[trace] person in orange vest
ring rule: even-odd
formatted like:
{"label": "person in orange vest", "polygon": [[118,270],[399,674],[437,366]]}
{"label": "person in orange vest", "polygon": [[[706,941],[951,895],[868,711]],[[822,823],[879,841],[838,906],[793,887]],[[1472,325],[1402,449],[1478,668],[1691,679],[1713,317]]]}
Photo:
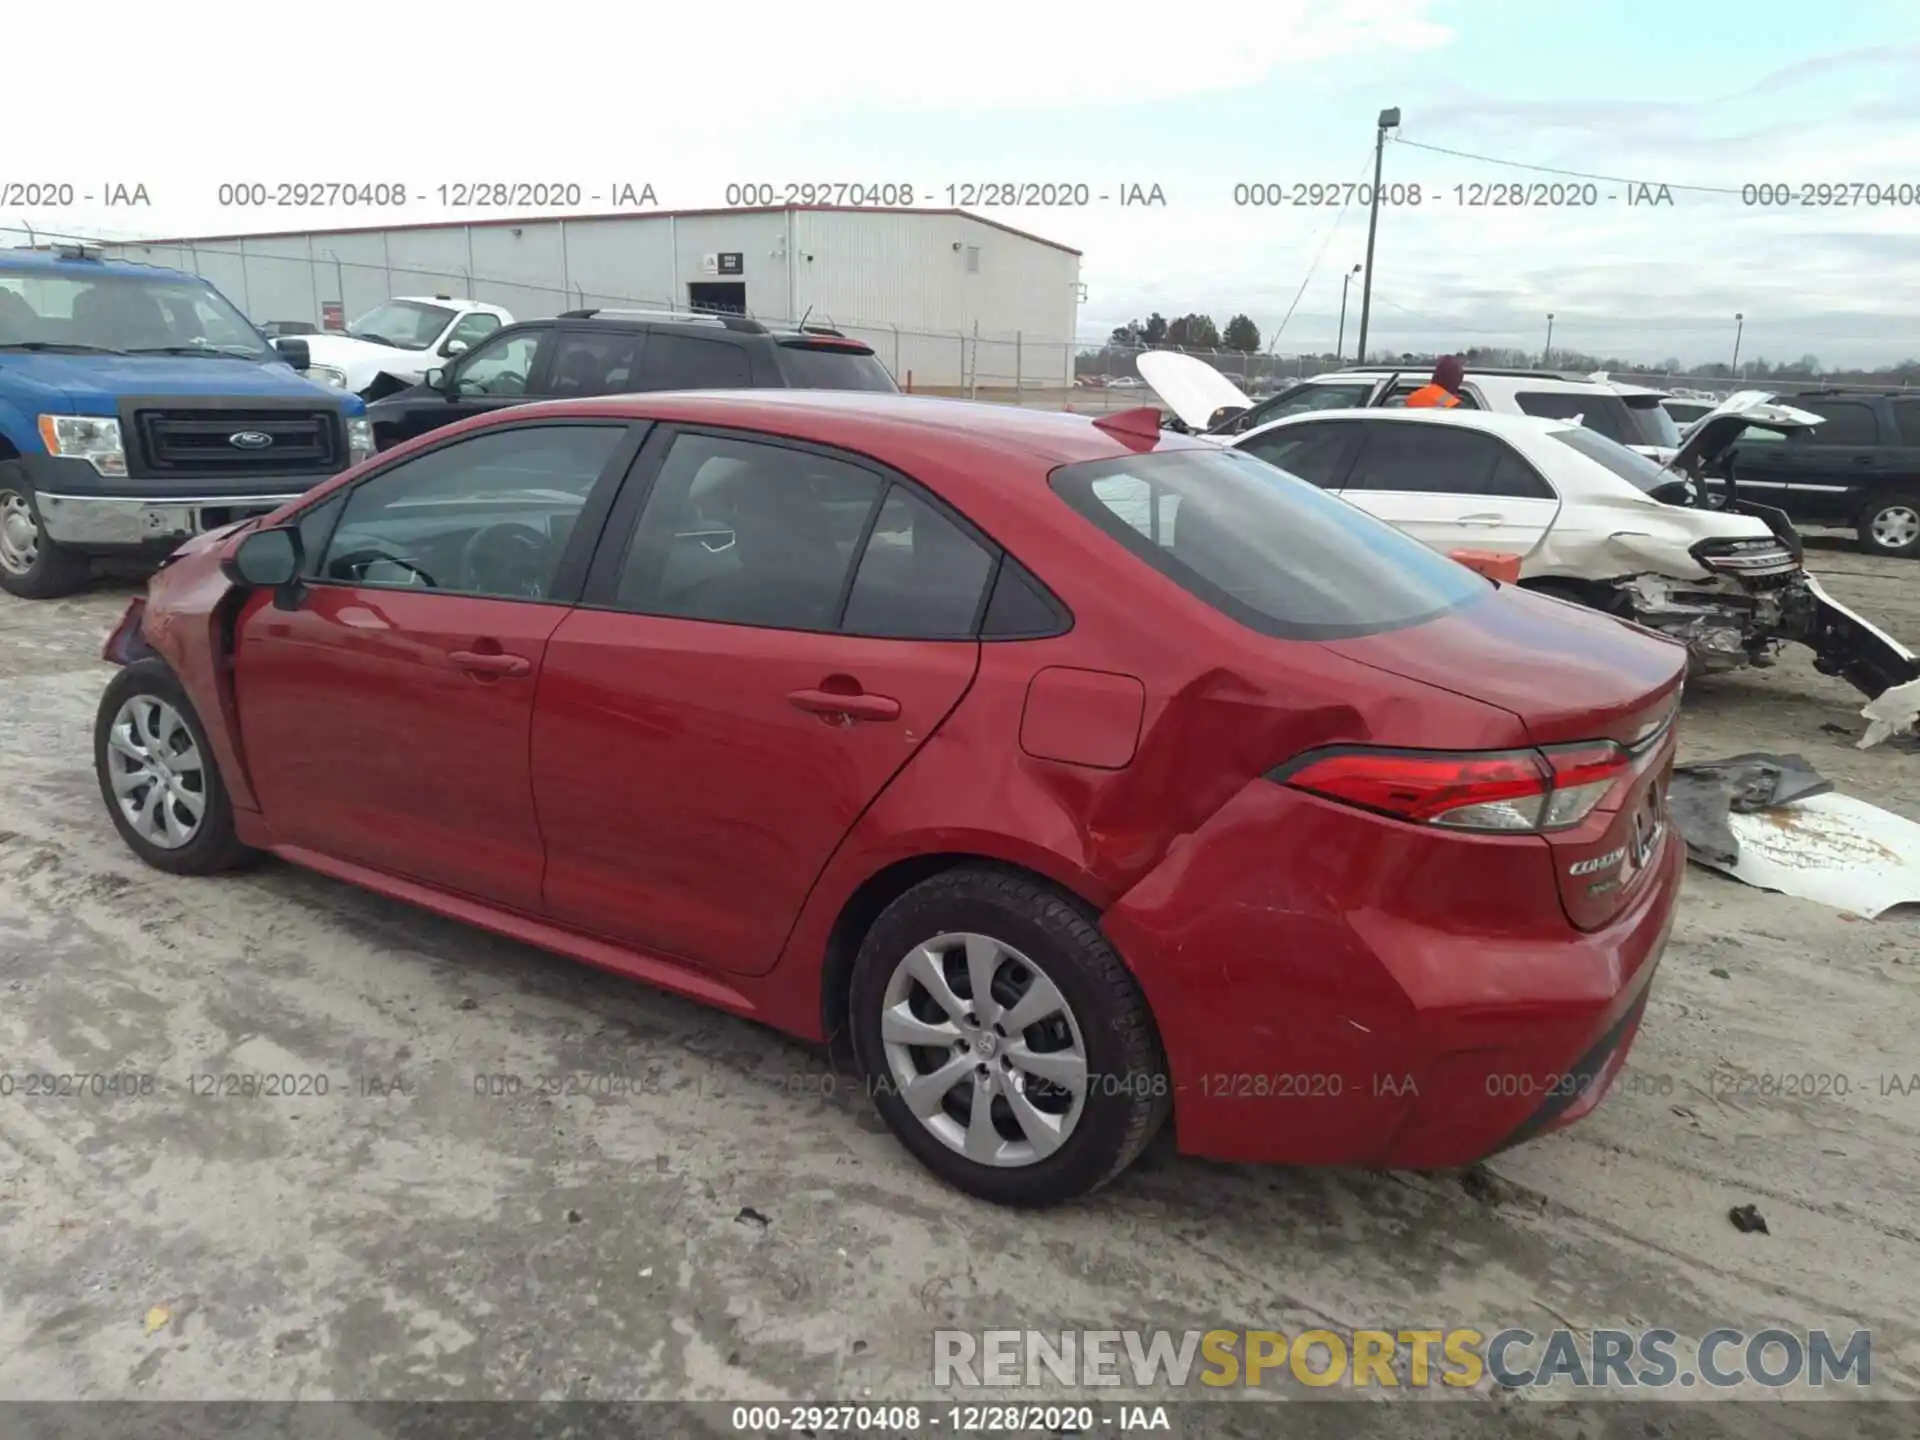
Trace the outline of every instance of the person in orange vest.
{"label": "person in orange vest", "polygon": [[1429,383],[1411,394],[1405,403],[1408,408],[1452,408],[1460,405],[1460,391],[1464,378],[1464,362],[1460,356],[1448,355],[1440,358],[1434,369]]}

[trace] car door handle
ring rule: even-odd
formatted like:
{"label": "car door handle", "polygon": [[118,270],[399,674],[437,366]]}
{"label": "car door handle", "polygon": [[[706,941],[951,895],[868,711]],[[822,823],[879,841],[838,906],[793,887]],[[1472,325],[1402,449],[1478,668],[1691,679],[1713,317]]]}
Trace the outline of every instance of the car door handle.
{"label": "car door handle", "polygon": [[531,662],[522,656],[499,653],[489,653],[463,650],[450,653],[449,660],[456,667],[478,676],[509,677],[526,676],[531,670]]}
{"label": "car door handle", "polygon": [[1505,523],[1505,515],[1484,513],[1462,516],[1459,521],[1460,524],[1489,528],[1498,527]]}
{"label": "car door handle", "polygon": [[789,700],[797,709],[824,716],[845,716],[855,720],[888,721],[897,719],[902,711],[898,701],[889,697],[862,693],[850,694],[814,689],[802,689],[790,693]]}

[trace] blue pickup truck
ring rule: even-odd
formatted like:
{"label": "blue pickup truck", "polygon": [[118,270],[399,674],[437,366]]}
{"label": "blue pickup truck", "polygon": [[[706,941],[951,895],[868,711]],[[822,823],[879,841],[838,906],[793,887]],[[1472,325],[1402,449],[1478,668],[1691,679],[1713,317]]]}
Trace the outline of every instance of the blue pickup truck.
{"label": "blue pickup truck", "polygon": [[63,596],[85,585],[94,556],[159,558],[190,536],[277,507],[374,452],[363,400],[304,377],[305,343],[295,337],[271,342],[206,280],[180,271],[101,259],[87,251],[0,250],[0,589],[32,600]]}

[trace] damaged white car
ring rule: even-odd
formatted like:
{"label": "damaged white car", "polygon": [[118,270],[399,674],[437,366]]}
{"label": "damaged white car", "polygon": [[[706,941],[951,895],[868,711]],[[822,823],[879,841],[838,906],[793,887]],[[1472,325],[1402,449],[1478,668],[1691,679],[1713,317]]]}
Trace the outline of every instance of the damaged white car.
{"label": "damaged white car", "polygon": [[514,319],[505,308],[442,294],[390,298],[359,317],[342,332],[323,332],[299,337],[309,358],[306,376],[374,400],[422,382],[426,372],[467,351]]}
{"label": "damaged white car", "polygon": [[1819,418],[1784,406],[1752,403],[1720,409],[1696,425],[1672,458],[1657,462],[1572,421],[1458,409],[1325,410],[1296,415],[1222,441],[1339,495],[1443,552],[1471,550],[1518,557],[1521,584],[1632,620],[1685,642],[1701,671],[1770,664],[1786,641],[1809,645],[1822,672],[1844,678],[1871,697],[1920,678],[1920,663],[1909,649],[1833,599],[1804,568],[1800,538],[1782,511],[1729,497],[1701,477],[1746,428],[1798,431]]}

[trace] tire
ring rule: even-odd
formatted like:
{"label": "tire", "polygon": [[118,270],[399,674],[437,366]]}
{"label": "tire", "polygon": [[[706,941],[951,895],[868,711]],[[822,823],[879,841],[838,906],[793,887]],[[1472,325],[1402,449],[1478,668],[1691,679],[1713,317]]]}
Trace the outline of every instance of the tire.
{"label": "tire", "polygon": [[0,589],[24,599],[54,599],[84,588],[92,572],[87,556],[54,544],[45,537],[22,466],[16,461],[0,461]]}
{"label": "tire", "polygon": [[[121,838],[146,864],[175,875],[207,875],[241,867],[257,855],[236,837],[230,800],[196,709],[165,660],[152,656],[121,669],[108,684],[99,704],[94,731],[95,769],[103,800]],[[142,807],[158,780],[152,761],[142,761],[126,748],[128,741],[143,755],[158,758],[179,800],[162,795],[159,805]],[[190,828],[184,822],[197,795],[200,813]],[[140,820],[123,805],[123,800],[149,818]],[[129,781],[143,772],[148,779],[145,787]],[[181,763],[189,752],[197,757],[197,765]]]}
{"label": "tire", "polygon": [[1920,556],[1920,492],[1892,491],[1873,496],[1861,510],[1857,524],[1857,532],[1861,547],[1870,554],[1898,557]]}
{"label": "tire", "polygon": [[[1134,978],[1083,907],[1049,886],[1020,874],[970,866],[934,876],[905,893],[881,914],[863,939],[852,979],[850,1022],[857,1060],[882,1118],[900,1142],[930,1171],[966,1194],[1006,1206],[1040,1208],[1086,1196],[1115,1178],[1137,1158],[1170,1114],[1172,1086],[1148,1006]],[[994,1010],[983,1015],[972,997],[967,950],[992,951]],[[1021,1057],[1061,1079],[1078,1065],[1079,1097],[1016,1061]],[[991,1029],[1024,1002],[1033,1017],[1021,1031]],[[993,1134],[971,1126],[984,1082]],[[940,1005],[921,977],[931,974],[945,983],[951,1005]],[[914,1023],[934,1044],[913,1047],[901,1039]],[[937,949],[948,957],[937,971],[915,959]],[[951,1073],[949,1085],[912,1083],[917,1077]],[[974,1143],[998,1162],[964,1153]],[[1065,1011],[1041,997],[1047,983]],[[1017,1103],[1030,1119],[1025,1125],[1015,1116]]]}

